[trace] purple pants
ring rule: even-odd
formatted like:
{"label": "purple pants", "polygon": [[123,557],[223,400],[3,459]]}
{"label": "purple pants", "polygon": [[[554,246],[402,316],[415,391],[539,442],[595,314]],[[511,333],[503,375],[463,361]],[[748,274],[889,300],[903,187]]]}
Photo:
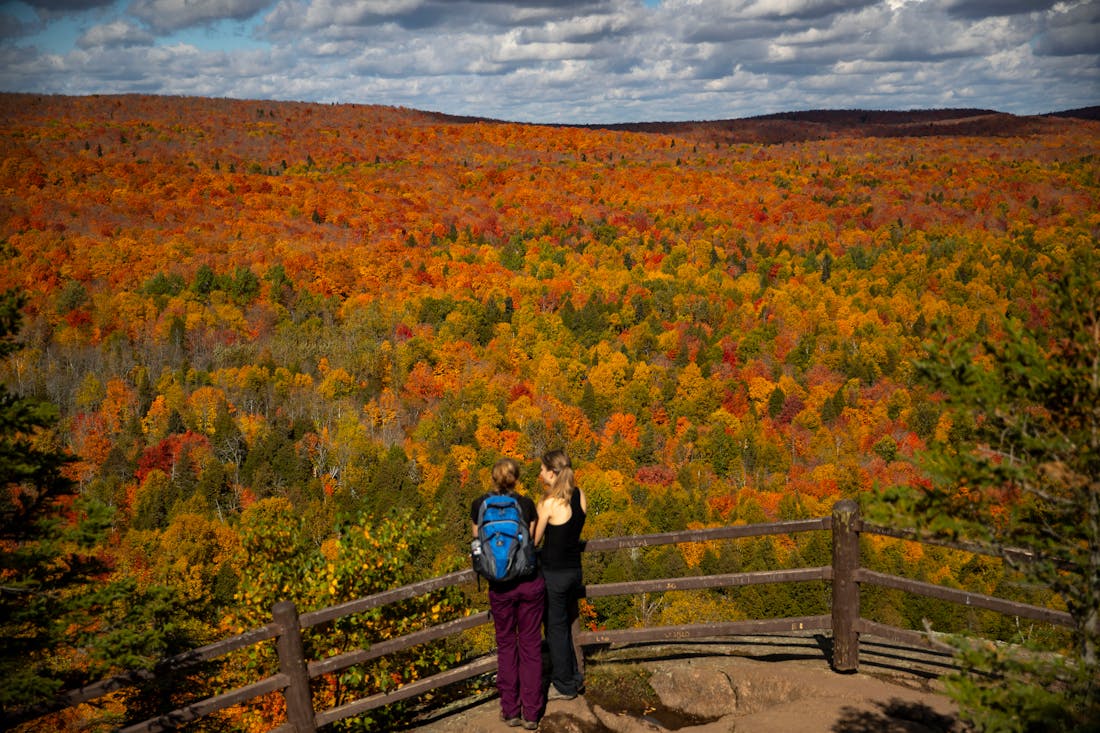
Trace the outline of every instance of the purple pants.
{"label": "purple pants", "polygon": [[536,574],[532,579],[522,581],[504,590],[489,589],[490,612],[494,623],[498,662],[497,683],[502,712],[505,719],[520,717],[530,721],[539,721],[545,704],[542,682],[541,629],[546,592],[543,578]]}

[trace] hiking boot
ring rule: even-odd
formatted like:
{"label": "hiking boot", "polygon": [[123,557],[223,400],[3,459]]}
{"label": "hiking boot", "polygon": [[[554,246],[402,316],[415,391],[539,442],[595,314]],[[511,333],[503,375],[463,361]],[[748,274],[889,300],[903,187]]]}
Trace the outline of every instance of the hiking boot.
{"label": "hiking boot", "polygon": [[539,729],[539,721],[534,721],[522,720],[522,726],[524,730],[534,731]]}

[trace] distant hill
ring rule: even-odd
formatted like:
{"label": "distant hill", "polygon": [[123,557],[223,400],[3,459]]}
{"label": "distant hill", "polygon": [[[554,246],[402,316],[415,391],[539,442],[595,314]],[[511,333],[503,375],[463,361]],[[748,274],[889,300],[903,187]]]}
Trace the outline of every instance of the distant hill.
{"label": "distant hill", "polygon": [[776,143],[844,137],[1013,136],[1034,134],[1048,130],[1062,119],[1100,120],[1100,107],[1089,107],[1039,116],[1020,116],[984,109],[950,109],[895,111],[853,110],[816,110],[782,113],[726,120],[635,123],[586,126],[594,128],[672,134],[708,141],[728,143]]}
{"label": "distant hill", "polygon": [[[549,127],[569,127],[675,135],[708,142],[731,143],[778,143],[833,138],[852,137],[1009,136],[1029,135],[1047,131],[1062,120],[1075,119],[1100,121],[1100,105],[1033,116],[1019,116],[994,110],[969,108],[896,111],[872,110],[808,110],[720,120],[576,124],[545,124]],[[428,112],[431,118],[452,123],[505,122],[501,120]]]}
{"label": "distant hill", "polygon": [[[537,127],[624,131],[672,135],[707,143],[757,143],[770,144],[842,138],[932,137],[938,136],[1013,137],[1051,132],[1079,120],[1100,122],[1100,105],[1029,116],[976,108],[907,110],[903,111],[855,109],[796,111],[729,119],[577,124],[535,123],[484,117],[449,114],[435,111],[367,104],[334,104],[210,98],[202,103],[210,109],[229,110],[240,108],[253,112],[263,108],[269,115],[274,108],[293,109],[325,108],[329,124],[335,124],[368,108],[372,110],[376,121],[388,120],[391,124],[401,120],[410,125],[435,124],[523,124]],[[84,97],[0,92],[0,110],[17,109],[27,106],[43,111],[50,109],[59,114],[73,107],[90,110],[103,103],[123,105],[130,111],[149,110],[182,101],[181,97],[153,95],[91,95]]]}
{"label": "distant hill", "polygon": [[1049,113],[1048,116],[1073,118],[1093,120],[1100,120],[1100,105],[1088,107],[1080,108],[1058,112]]}

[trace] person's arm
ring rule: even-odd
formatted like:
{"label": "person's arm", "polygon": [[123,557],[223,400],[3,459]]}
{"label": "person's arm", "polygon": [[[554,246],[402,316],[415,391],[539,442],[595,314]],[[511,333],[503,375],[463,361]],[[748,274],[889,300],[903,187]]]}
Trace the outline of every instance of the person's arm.
{"label": "person's arm", "polygon": [[548,498],[545,498],[537,504],[537,511],[538,519],[533,533],[534,543],[537,547],[541,543],[550,517],[551,511]]}
{"label": "person's arm", "polygon": [[533,500],[527,499],[531,508],[530,513],[525,505],[524,512],[525,517],[531,517],[528,524],[529,537],[534,541],[535,534],[537,527],[538,520],[537,505]]}
{"label": "person's arm", "polygon": [[586,496],[583,491],[579,488],[575,489],[579,492],[580,496],[580,503],[582,511],[587,515],[587,503]]}
{"label": "person's arm", "polygon": [[478,510],[480,505],[481,499],[477,499],[470,505],[470,517],[472,536],[473,539],[477,539],[478,535],[477,519],[478,515]]}

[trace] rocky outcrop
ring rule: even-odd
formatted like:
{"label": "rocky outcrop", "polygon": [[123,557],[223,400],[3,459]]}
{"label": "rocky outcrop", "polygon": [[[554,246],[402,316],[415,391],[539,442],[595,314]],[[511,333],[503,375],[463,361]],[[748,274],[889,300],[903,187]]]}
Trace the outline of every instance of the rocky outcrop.
{"label": "rocky outcrop", "polygon": [[[946,671],[941,662],[919,658],[919,652],[883,646],[880,662],[874,663],[873,647],[864,644],[865,661],[857,674],[834,673],[824,659],[792,654],[770,661],[720,653],[694,654],[648,649],[639,657],[624,656],[589,660],[589,693],[573,700],[550,702],[540,728],[545,733],[651,733],[674,730],[686,733],[864,733],[875,730],[887,733],[955,733],[961,729],[954,704],[943,693],[936,675]],[[417,729],[426,733],[450,733],[507,730],[500,721],[498,702],[494,699],[464,713]],[[605,690],[617,676],[634,680],[611,694]]]}
{"label": "rocky outcrop", "polygon": [[666,707],[693,717],[705,719],[737,714],[746,715],[777,706],[792,703],[804,697],[816,697],[825,693],[822,689],[805,680],[784,673],[781,665],[742,660],[741,669],[733,669],[723,659],[687,659],[682,664],[662,666],[654,670],[650,678],[650,685]]}
{"label": "rocky outcrop", "polygon": [[649,683],[661,704],[647,715],[610,710],[583,698],[550,704],[541,729],[545,732],[594,733],[651,733],[676,729],[684,733],[790,733],[840,733],[870,730],[901,733],[947,733],[960,730],[954,705],[938,691],[929,688],[925,680],[876,677],[865,674],[840,675],[818,665],[801,662],[763,662],[746,659],[719,657],[648,662],[644,666],[651,671]]}

